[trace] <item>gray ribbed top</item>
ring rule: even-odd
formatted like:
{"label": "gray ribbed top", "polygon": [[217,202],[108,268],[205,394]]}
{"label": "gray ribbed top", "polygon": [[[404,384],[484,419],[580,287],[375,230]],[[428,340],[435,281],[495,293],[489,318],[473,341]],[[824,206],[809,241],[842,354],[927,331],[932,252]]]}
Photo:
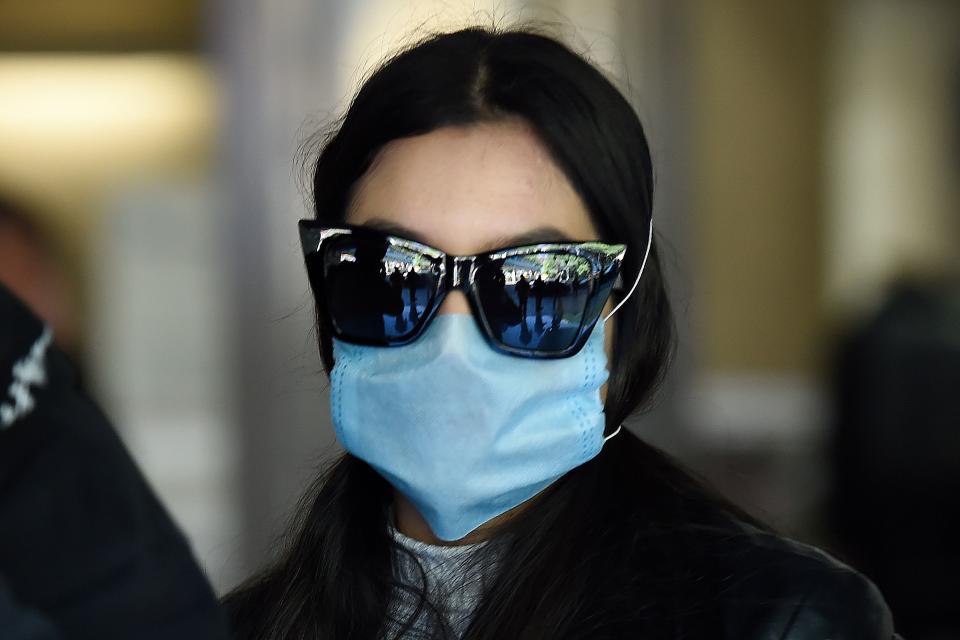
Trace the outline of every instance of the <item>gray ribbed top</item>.
{"label": "gray ribbed top", "polygon": [[[429,601],[440,610],[457,637],[461,637],[471,620],[473,612],[480,599],[485,588],[492,581],[496,566],[487,559],[482,562],[472,562],[472,555],[485,547],[486,542],[455,546],[434,545],[413,539],[398,531],[394,525],[392,512],[388,527],[393,540],[400,546],[410,551],[423,568]],[[424,576],[410,557],[396,550],[393,567],[394,577],[403,584],[422,589]],[[395,589],[391,605],[393,619],[404,620],[412,614],[417,604],[417,596],[400,589]],[[405,634],[404,638],[422,638],[429,616],[429,612],[421,612],[412,631]],[[387,638],[392,638],[400,627],[393,625],[388,631]]]}

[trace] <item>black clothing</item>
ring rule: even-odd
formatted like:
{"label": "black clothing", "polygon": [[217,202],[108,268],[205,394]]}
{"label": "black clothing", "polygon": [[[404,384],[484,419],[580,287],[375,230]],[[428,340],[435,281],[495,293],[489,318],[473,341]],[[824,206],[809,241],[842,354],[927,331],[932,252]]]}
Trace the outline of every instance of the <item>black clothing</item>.
{"label": "black clothing", "polygon": [[903,280],[892,286],[884,302],[837,343],[833,367],[833,437],[831,521],[849,557],[875,580],[896,613],[898,629],[909,638],[960,638],[960,588],[956,587],[960,569],[960,499],[960,401],[960,280],[914,282]]}
{"label": "black clothing", "polygon": [[753,531],[742,539],[729,541],[720,563],[728,573],[729,588],[722,594],[722,631],[717,637],[726,639],[839,640],[890,640],[896,638],[891,613],[878,589],[869,579],[817,548],[768,533]]}
{"label": "black clothing", "polygon": [[35,611],[27,609],[15,600],[4,583],[0,579],[0,637],[12,640],[62,640],[62,637],[48,620]]}
{"label": "black clothing", "polygon": [[64,638],[209,639],[225,638],[225,623],[210,587],[194,559],[183,536],[161,506],[103,414],[77,384],[74,367],[50,341],[43,324],[0,283],[0,638],[15,640]]}

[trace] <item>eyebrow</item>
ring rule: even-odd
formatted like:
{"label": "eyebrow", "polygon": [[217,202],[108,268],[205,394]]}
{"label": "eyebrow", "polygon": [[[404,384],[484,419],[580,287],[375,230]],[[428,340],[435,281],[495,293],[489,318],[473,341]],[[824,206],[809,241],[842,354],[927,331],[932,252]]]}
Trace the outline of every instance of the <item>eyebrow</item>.
{"label": "eyebrow", "polygon": [[[507,236],[501,236],[484,246],[478,253],[483,253],[502,248],[543,243],[558,243],[573,242],[569,235],[554,227],[548,226],[542,226],[515,235]],[[380,218],[373,218],[360,225],[371,228],[390,234],[406,238],[429,246],[433,246],[415,231],[397,223]]]}

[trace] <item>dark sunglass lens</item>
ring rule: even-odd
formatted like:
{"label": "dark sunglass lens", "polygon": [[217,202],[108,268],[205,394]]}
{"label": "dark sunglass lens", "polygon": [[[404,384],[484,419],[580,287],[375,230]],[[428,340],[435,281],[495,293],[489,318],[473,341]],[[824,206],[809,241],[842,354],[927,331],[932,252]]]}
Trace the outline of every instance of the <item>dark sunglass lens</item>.
{"label": "dark sunglass lens", "polygon": [[428,257],[409,247],[374,238],[348,236],[331,242],[325,253],[324,264],[324,284],[328,309],[332,322],[345,337],[373,343],[386,343],[403,341],[411,335],[419,325],[436,292],[438,277],[437,265]]}
{"label": "dark sunglass lens", "polygon": [[547,352],[559,352],[569,348],[576,342],[584,317],[586,305],[594,286],[593,269],[589,260],[580,256],[560,252],[522,255],[490,262],[479,269],[476,278],[477,289],[485,318],[495,337],[509,347]]}

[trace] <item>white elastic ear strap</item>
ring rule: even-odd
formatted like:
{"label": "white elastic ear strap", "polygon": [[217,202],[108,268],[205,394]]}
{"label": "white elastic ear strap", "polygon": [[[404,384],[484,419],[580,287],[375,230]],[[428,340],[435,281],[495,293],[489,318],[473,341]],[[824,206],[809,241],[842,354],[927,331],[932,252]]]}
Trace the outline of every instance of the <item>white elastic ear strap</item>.
{"label": "white elastic ear strap", "polygon": [[[637,277],[628,293],[603,320],[604,324],[620,308],[633,293],[640,281],[649,253],[652,242],[652,238],[653,226],[651,217],[648,235],[648,241],[644,257],[641,264],[640,270]],[[614,432],[604,437],[603,444],[619,434],[624,426],[621,423]]]}
{"label": "white elastic ear strap", "polygon": [[625,303],[634,292],[639,283],[648,257],[652,243],[652,235],[653,229],[652,216],[651,218],[648,235],[648,241],[644,257],[637,277],[628,293],[614,308],[608,315],[603,318],[604,323]]}
{"label": "white elastic ear strap", "polygon": [[623,427],[621,423],[614,432],[604,438],[603,441],[604,444],[608,441],[614,437],[619,434]]}

